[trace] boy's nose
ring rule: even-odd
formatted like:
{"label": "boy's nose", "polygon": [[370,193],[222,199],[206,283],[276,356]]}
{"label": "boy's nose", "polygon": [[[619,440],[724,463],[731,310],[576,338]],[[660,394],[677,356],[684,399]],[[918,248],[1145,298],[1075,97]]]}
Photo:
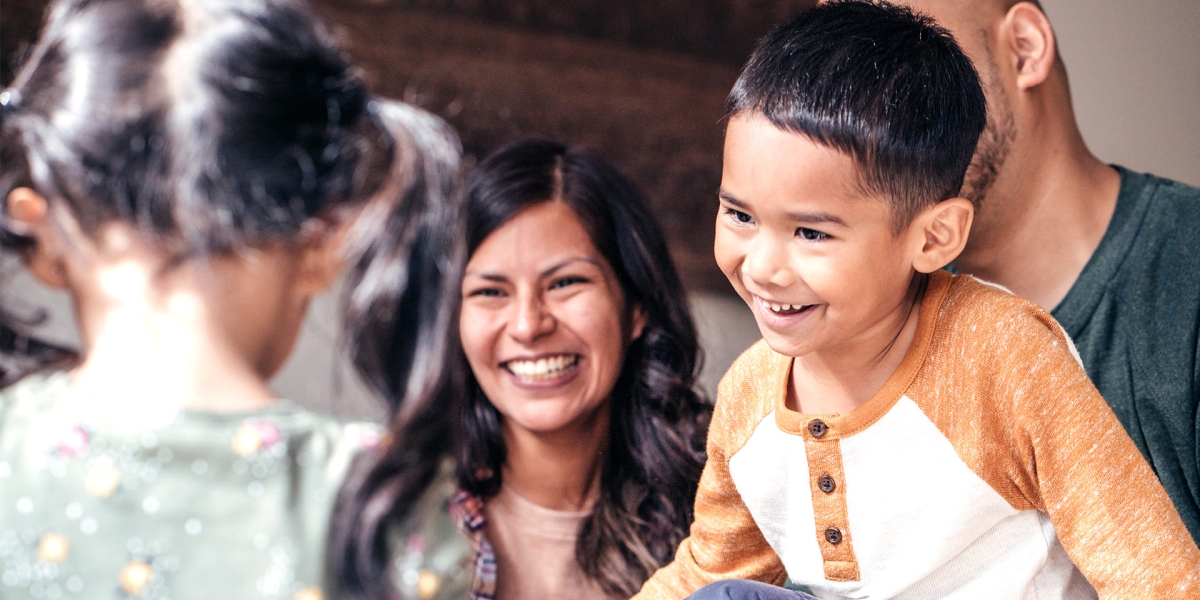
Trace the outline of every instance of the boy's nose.
{"label": "boy's nose", "polygon": [[509,319],[508,328],[509,335],[515,340],[522,343],[530,343],[554,330],[556,322],[539,296],[531,294],[519,299],[516,305],[516,309]]}
{"label": "boy's nose", "polygon": [[742,274],[750,279],[758,286],[765,288],[773,288],[788,287],[796,283],[796,276],[790,267],[787,245],[773,240],[768,236],[760,236],[748,245],[746,255],[742,265]]}

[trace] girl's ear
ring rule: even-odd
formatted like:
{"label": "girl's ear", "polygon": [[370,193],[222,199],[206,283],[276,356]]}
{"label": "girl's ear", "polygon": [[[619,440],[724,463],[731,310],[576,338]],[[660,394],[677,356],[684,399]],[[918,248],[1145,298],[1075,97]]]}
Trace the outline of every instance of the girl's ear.
{"label": "girl's ear", "polygon": [[302,269],[300,283],[300,292],[306,296],[316,295],[330,288],[344,269],[345,248],[348,226],[337,224],[321,218],[313,218],[304,224],[301,246],[298,251],[302,253]]}
{"label": "girl's ear", "polygon": [[49,204],[41,194],[29,187],[18,187],[10,192],[3,207],[11,227],[15,233],[35,239],[33,247],[22,252],[22,260],[26,268],[42,283],[52,288],[65,289],[69,286],[65,266],[58,255],[52,250],[55,246],[51,238],[51,225],[49,217]]}
{"label": "girl's ear", "polygon": [[918,216],[914,223],[921,238],[918,242],[922,245],[913,261],[913,268],[922,273],[930,273],[943,267],[953,261],[961,252],[966,244],[973,219],[974,207],[970,201],[963,198],[950,198],[931,207]]}

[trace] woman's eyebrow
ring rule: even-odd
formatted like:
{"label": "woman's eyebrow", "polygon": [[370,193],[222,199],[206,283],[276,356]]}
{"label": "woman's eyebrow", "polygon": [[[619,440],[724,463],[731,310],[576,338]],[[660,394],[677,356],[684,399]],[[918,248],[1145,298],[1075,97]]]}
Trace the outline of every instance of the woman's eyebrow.
{"label": "woman's eyebrow", "polygon": [[541,272],[540,277],[547,277],[552,275],[557,271],[568,266],[573,263],[578,262],[584,262],[592,265],[599,269],[604,270],[601,264],[598,260],[588,257],[570,257],[552,265]]}
{"label": "woman's eyebrow", "polygon": [[469,270],[464,273],[464,277],[477,277],[491,282],[500,283],[505,283],[509,281],[507,277],[501,274],[492,273],[484,271],[473,270]]}

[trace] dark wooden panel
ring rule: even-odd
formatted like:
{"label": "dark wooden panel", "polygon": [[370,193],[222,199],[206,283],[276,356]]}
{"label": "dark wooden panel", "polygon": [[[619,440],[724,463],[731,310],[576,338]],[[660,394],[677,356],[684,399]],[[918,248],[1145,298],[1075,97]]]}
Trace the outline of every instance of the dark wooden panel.
{"label": "dark wooden panel", "polygon": [[[728,287],[713,261],[711,250],[720,168],[723,104],[745,52],[773,22],[809,4],[809,0],[315,0],[316,7],[363,70],[375,93],[407,100],[444,116],[460,131],[467,152],[475,159],[522,135],[537,134],[591,147],[610,158],[643,189],[665,228],[672,251],[689,288],[727,291]],[[11,80],[14,57],[36,36],[45,0],[0,0],[0,47],[3,51],[3,81]]]}

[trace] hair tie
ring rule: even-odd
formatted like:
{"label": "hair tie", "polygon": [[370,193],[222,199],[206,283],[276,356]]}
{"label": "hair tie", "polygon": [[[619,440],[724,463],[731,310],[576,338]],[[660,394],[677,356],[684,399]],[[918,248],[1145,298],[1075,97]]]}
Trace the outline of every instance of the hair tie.
{"label": "hair tie", "polygon": [[18,106],[20,98],[20,94],[15,90],[11,89],[7,89],[0,93],[0,121],[2,121],[4,116],[15,110]]}

